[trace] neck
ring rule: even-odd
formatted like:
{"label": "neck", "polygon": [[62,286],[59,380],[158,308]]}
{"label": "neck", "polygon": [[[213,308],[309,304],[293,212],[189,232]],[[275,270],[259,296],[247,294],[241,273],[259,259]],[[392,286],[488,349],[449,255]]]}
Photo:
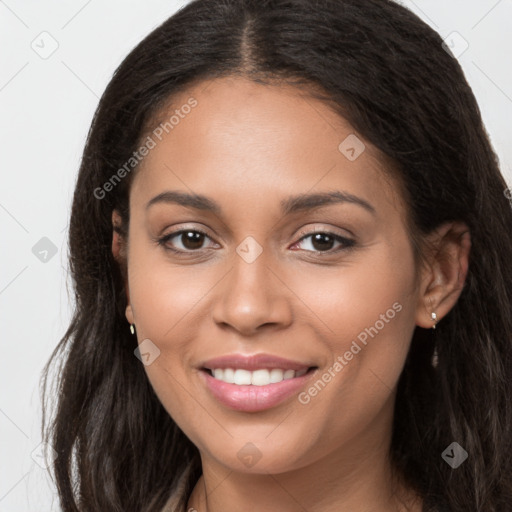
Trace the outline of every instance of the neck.
{"label": "neck", "polygon": [[192,492],[187,508],[201,512],[232,512],[249,509],[255,512],[271,510],[321,512],[351,512],[355,510],[369,512],[422,512],[421,500],[399,480],[393,478],[389,456],[390,436],[375,436],[375,431],[369,428],[367,432],[361,432],[338,450],[329,452],[308,465],[278,474],[237,472],[202,454],[203,473]]}

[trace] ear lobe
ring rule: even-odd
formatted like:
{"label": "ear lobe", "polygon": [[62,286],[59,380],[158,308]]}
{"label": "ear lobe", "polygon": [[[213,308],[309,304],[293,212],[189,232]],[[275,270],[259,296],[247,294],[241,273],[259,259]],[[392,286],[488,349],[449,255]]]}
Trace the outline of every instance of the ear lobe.
{"label": "ear lobe", "polygon": [[[471,245],[471,239],[469,229],[466,224],[457,221],[444,224],[429,237],[434,250],[429,255],[429,262],[424,271],[416,318],[416,324],[421,327],[430,328],[444,317],[455,305],[463,289],[469,266],[469,257]],[[437,320],[432,319],[432,312],[436,313]]]}
{"label": "ear lobe", "polygon": [[133,311],[130,303],[128,303],[128,304],[125,311],[125,315],[128,322],[128,323],[132,324],[135,323],[134,320]]}

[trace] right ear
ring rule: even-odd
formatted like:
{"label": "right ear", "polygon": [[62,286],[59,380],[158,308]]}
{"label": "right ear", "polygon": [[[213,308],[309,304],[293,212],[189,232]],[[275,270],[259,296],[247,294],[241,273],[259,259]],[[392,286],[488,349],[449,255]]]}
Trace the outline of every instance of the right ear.
{"label": "right ear", "polygon": [[118,211],[114,209],[112,212],[112,224],[113,228],[112,249],[112,253],[115,260],[120,264],[123,262],[123,257],[125,256],[123,240],[120,232],[121,222],[121,217]]}
{"label": "right ear", "polygon": [[124,281],[127,299],[127,305],[125,314],[127,319],[130,324],[134,323],[133,320],[133,313],[130,302],[130,298],[126,267],[127,263],[126,252],[126,242],[122,235],[120,230],[121,224],[121,217],[118,211],[114,209],[112,213],[113,236],[112,237],[112,253],[114,258],[122,269],[126,270],[121,272],[124,276]]}
{"label": "right ear", "polygon": [[126,308],[125,313],[126,318],[129,323],[130,324],[134,324],[134,318],[132,308],[130,303],[129,302]]}

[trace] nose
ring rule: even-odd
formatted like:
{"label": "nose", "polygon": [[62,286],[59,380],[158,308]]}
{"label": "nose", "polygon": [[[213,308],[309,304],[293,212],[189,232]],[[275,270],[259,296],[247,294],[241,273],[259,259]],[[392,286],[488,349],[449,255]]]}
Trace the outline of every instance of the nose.
{"label": "nose", "polygon": [[270,262],[264,252],[254,261],[249,263],[235,253],[233,267],[221,281],[216,288],[215,302],[213,308],[213,319],[217,325],[224,329],[230,328],[245,336],[253,335],[265,328],[281,329],[290,325],[292,320],[292,312],[291,301],[292,293],[285,283],[286,279],[279,272],[276,265],[268,266]]}

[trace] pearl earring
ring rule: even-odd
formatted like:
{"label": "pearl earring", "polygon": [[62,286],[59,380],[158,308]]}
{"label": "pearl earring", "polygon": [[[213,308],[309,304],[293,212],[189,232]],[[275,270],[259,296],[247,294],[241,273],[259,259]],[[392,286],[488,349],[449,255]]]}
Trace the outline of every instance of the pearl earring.
{"label": "pearl earring", "polygon": [[436,327],[437,316],[435,312],[432,312],[431,315],[432,319],[434,322],[434,324],[432,328],[433,329],[434,329],[435,331]]}
{"label": "pearl earring", "polygon": [[131,324],[130,327],[131,334],[134,335],[135,333],[135,331],[134,324]]}

